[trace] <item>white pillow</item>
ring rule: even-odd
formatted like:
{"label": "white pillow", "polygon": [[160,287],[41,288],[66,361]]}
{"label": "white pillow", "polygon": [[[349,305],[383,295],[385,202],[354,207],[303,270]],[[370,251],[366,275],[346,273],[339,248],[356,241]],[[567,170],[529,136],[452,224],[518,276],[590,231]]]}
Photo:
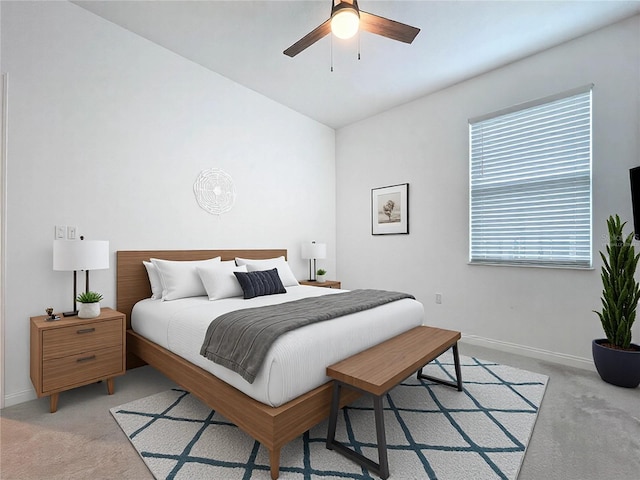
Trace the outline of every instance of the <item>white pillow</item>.
{"label": "white pillow", "polygon": [[236,264],[241,265],[246,265],[249,272],[255,271],[268,270],[273,268],[277,268],[278,274],[284,286],[297,286],[299,284],[283,255],[277,258],[257,260],[235,257]]}
{"label": "white pillow", "polygon": [[220,263],[221,259],[219,256],[211,259],[198,261],[175,261],[158,259],[152,258],[151,261],[156,268],[159,274],[163,289],[162,296],[163,301],[173,300],[187,297],[202,296],[206,295],[206,291],[196,269],[199,266],[206,266]]}
{"label": "white pillow", "polygon": [[229,262],[222,262],[213,266],[197,267],[197,270],[208,296],[210,301],[226,298],[243,296],[243,291],[240,284],[235,276],[233,272],[247,272],[247,267],[244,265],[240,266],[236,266],[234,261]]}
{"label": "white pillow", "polygon": [[152,292],[151,299],[161,299],[163,289],[160,277],[158,272],[155,266],[151,262],[143,261],[143,263],[147,271],[148,276]]}

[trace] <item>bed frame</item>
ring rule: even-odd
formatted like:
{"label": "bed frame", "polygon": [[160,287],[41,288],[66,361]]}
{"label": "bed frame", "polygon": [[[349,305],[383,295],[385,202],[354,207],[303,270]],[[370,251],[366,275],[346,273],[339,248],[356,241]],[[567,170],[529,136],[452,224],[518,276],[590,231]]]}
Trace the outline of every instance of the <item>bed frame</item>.
{"label": "bed frame", "polygon": [[[173,250],[117,251],[117,310],[127,315],[127,369],[147,363],[190,392],[202,401],[225,417],[262,444],[269,452],[271,479],[278,479],[281,447],[330,416],[332,383],[329,382],[278,407],[272,407],[255,400],[204,370],[137,334],[131,329],[130,317],[133,306],[138,301],[151,296],[151,290],[146,270],[142,262],[154,258],[173,260],[201,260],[219,256],[224,260],[232,260],[236,257],[262,259],[288,255],[287,251],[280,249],[263,250]],[[359,397],[360,393],[346,390],[339,401],[341,406],[352,402]]]}

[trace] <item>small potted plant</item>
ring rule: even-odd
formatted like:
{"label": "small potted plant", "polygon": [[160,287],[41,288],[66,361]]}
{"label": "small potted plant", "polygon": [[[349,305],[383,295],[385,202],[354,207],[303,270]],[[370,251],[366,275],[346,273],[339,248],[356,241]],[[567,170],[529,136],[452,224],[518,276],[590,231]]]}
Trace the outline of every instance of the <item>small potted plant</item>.
{"label": "small potted plant", "polygon": [[316,278],[318,283],[324,283],[325,281],[326,270],[322,269],[318,269],[317,272],[317,276]]}
{"label": "small potted plant", "polygon": [[77,296],[76,301],[81,304],[78,313],[78,318],[94,318],[100,316],[100,306],[99,302],[103,299],[103,295],[96,292],[91,291],[87,291]]}
{"label": "small potted plant", "polygon": [[596,369],[603,380],[614,385],[631,388],[637,387],[640,383],[640,346],[631,343],[632,327],[636,317],[636,311],[640,295],[640,286],[635,279],[635,273],[640,254],[635,254],[633,243],[634,233],[624,236],[623,231],[626,222],[621,223],[619,215],[609,217],[607,223],[609,235],[609,243],[606,247],[606,255],[600,252],[603,263],[601,274],[603,286],[601,311],[595,311],[600,319],[606,338],[592,340],[592,352]]}

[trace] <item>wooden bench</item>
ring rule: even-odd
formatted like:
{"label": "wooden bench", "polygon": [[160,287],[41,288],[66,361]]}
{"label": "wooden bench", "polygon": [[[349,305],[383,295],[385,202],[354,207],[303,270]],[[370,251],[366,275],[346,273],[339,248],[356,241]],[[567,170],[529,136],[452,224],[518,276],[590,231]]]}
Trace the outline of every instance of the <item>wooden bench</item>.
{"label": "wooden bench", "polygon": [[[335,450],[385,479],[389,476],[386,439],[383,412],[383,398],[386,393],[416,371],[419,379],[425,379],[457,388],[462,392],[462,382],[457,342],[461,337],[460,332],[425,326],[421,326],[413,329],[328,367],[327,375],[334,379],[330,417],[326,445],[328,449]],[[341,387],[348,387],[371,395],[373,400],[377,437],[379,463],[376,463],[335,440],[335,436]],[[423,367],[449,349],[453,350],[456,378],[456,382],[436,378],[422,374]]]}

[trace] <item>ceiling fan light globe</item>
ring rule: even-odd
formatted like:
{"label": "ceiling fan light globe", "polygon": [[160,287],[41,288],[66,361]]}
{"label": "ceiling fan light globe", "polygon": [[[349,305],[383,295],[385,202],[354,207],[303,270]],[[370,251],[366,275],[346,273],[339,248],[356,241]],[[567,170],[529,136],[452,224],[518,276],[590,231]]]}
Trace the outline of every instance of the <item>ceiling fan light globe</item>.
{"label": "ceiling fan light globe", "polygon": [[341,39],[348,39],[352,37],[357,33],[359,26],[359,16],[355,9],[349,8],[344,8],[334,13],[332,17],[331,26],[332,33],[337,37]]}

